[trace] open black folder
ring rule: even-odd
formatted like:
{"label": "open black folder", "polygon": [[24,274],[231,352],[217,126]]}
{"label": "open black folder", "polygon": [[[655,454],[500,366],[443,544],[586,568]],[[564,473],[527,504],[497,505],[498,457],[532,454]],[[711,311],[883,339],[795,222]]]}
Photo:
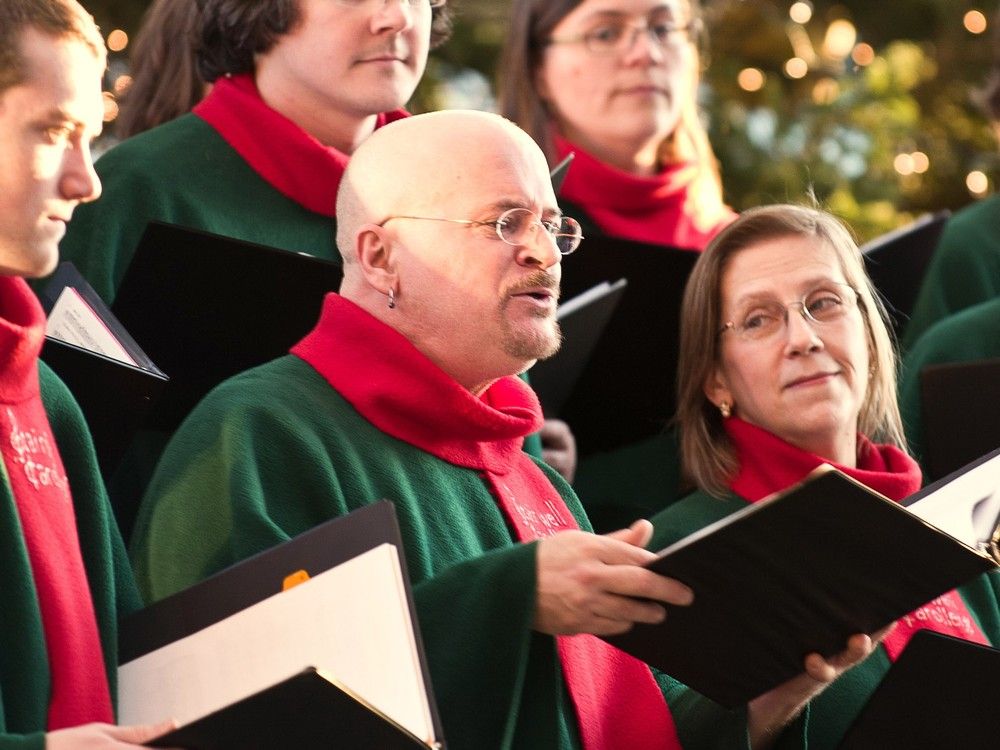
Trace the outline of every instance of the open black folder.
{"label": "open black folder", "polygon": [[65,382],[81,407],[93,438],[100,468],[105,480],[112,475],[136,432],[165,388],[168,378],[142,349],[71,263],[63,261],[38,296],[48,318],[47,335],[40,357]]}
{"label": "open black folder", "polygon": [[825,464],[797,486],[754,504],[667,547],[648,567],[692,587],[696,599],[690,607],[668,607],[668,616],[660,625],[636,625],[631,632],[606,639],[728,708],[740,705],[802,672],[804,656],[814,651],[829,656],[842,651],[852,633],[873,633],[916,608],[997,565],[991,556],[957,540],[898,504],[874,492]]}
{"label": "open black folder", "polygon": [[530,382],[540,401],[546,416],[553,417],[560,413],[588,362],[618,304],[626,291],[627,282],[623,278],[613,283],[603,282],[561,304],[557,313],[562,335],[562,343],[559,350],[554,356],[536,363],[530,370]]}
{"label": "open black folder", "polygon": [[911,314],[925,274],[936,249],[939,238],[950,215],[950,211],[944,211],[925,215],[911,223],[876,238],[864,244],[861,248],[867,272],[886,304],[896,335],[900,335]]}
{"label": "open black folder", "polygon": [[916,633],[881,682],[842,740],[839,750],[884,750],[888,748],[985,748],[997,746],[1000,733],[1000,650],[923,629]]}
{"label": "open black folder", "polygon": [[994,359],[928,365],[920,373],[920,387],[923,434],[923,463],[931,479],[937,479],[1000,447],[1000,358]]}
{"label": "open black folder", "polygon": [[121,723],[145,723],[173,715],[182,726],[148,744],[155,747],[182,747],[194,750],[283,750],[290,747],[307,750],[338,746],[391,748],[444,747],[405,565],[398,526],[391,503],[380,502],[320,525],[287,542],[248,559],[124,619],[120,630],[119,709]]}
{"label": "open black folder", "polygon": [[147,421],[147,427],[169,431],[174,429],[210,389],[231,376],[284,354],[316,325],[325,293],[338,290],[343,273],[339,263],[173,225],[151,222],[142,237],[112,305],[112,310],[154,361],[170,376],[170,383]]}
{"label": "open black folder", "polygon": [[568,299],[604,281],[625,278],[628,287],[606,327],[564,406],[557,415],[572,427],[581,456],[635,442],[661,432],[675,411],[675,390],[680,306],[686,281],[699,255],[694,251],[599,236],[585,239],[578,253],[568,257],[562,263],[562,296]]}

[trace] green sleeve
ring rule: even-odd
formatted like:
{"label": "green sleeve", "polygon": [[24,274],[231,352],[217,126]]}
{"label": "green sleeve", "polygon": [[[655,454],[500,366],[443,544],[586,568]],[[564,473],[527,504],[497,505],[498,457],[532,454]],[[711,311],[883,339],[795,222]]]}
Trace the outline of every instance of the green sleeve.
{"label": "green sleeve", "polygon": [[923,282],[901,342],[901,348],[906,351],[915,344],[918,338],[935,323],[958,311],[1000,296],[1000,196],[995,196],[973,204],[953,215],[947,222]]}
{"label": "green sleeve", "polygon": [[40,732],[24,735],[0,734],[0,750],[46,750],[45,733]]}

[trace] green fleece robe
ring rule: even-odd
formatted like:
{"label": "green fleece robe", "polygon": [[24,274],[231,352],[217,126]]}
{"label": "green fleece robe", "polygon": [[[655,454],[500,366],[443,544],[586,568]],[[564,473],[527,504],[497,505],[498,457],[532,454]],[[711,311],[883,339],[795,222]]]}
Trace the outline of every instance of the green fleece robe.
{"label": "green fleece robe", "polygon": [[947,222],[914,306],[911,318],[904,331],[902,347],[905,351],[914,346],[918,338],[931,326],[956,312],[1000,296],[1000,194],[972,204],[952,215]]}
{"label": "green fleece robe", "polygon": [[[115,694],[117,659],[117,617],[139,608],[140,602],[121,540],[113,521],[98,469],[92,442],[81,411],[63,383],[42,363],[38,364],[42,398],[71,488],[81,550],[96,614],[112,698]],[[50,690],[48,658],[38,601],[17,510],[3,463],[0,462],[0,566],[3,577],[3,604],[0,608],[0,635],[3,645],[0,649],[0,750],[43,750]]]}
{"label": "green fleece robe", "polygon": [[60,246],[61,259],[72,261],[104,300],[111,304],[148,221],[158,220],[292,251],[299,251],[337,262],[341,258],[335,246],[335,220],[308,210],[264,181],[212,126],[191,113],[122,142],[97,160],[96,168],[104,189],[101,200],[79,206]]}
{"label": "green fleece robe", "polygon": [[[879,647],[867,660],[845,673],[810,704],[806,732],[806,742],[809,750],[835,749],[851,724],[888,670],[890,663],[884,648]],[[652,519],[656,530],[649,548],[660,549],[710,524],[746,507],[746,500],[732,494],[722,499],[698,491],[675,503]],[[1000,645],[1000,575],[992,573],[980,577],[958,589],[959,593],[986,636],[993,645]],[[942,694],[941,699],[947,701],[947,695]]]}
{"label": "green fleece robe", "polygon": [[595,453],[580,461],[573,485],[597,533],[605,533],[626,527],[637,519],[650,517],[685,495],[691,488],[683,489],[677,433],[672,427],[663,432],[640,441],[626,445],[611,451]]}
{"label": "green fleece robe", "polygon": [[[414,584],[419,620],[447,742],[453,750],[497,748],[563,750],[579,747],[575,720],[561,675],[554,638],[532,631],[535,596],[535,544],[515,544],[502,512],[477,471],[456,466],[388,435],[366,420],[305,361],[288,355],[229,380],[207,397],[175,435],[147,492],[133,539],[132,554],[141,588],[150,599],[162,598],[232,563],[292,537],[330,518],[383,498],[394,501],[403,534],[410,577]],[[687,747],[737,748],[746,746],[745,711],[727,712],[663,675],[656,675]],[[590,525],[571,489],[549,468],[540,464],[582,528]]]}
{"label": "green fleece robe", "polygon": [[910,450],[918,458],[922,456],[923,438],[920,372],[929,365],[1000,358],[1000,297],[955,313],[929,328],[913,345],[904,358],[898,390],[900,409]]}

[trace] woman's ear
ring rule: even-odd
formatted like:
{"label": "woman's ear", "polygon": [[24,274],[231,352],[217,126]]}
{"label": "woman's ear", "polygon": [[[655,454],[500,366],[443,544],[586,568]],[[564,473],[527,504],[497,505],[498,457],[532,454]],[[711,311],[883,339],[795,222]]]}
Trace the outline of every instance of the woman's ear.
{"label": "woman's ear", "polygon": [[731,405],[734,403],[732,394],[727,384],[725,377],[719,368],[715,368],[709,376],[707,377],[703,386],[703,390],[706,396],[711,403],[718,407],[724,403]]}

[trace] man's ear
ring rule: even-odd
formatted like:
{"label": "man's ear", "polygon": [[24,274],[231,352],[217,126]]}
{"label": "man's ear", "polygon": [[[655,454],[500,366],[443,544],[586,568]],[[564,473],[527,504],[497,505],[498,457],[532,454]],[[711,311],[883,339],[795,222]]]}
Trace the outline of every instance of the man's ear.
{"label": "man's ear", "polygon": [[397,285],[395,259],[392,243],[387,230],[375,224],[363,224],[355,235],[354,252],[354,259],[361,271],[366,282],[381,294],[388,294],[390,289],[395,289]]}
{"label": "man's ear", "polygon": [[725,377],[717,366],[706,379],[703,386],[703,390],[708,400],[717,407],[724,403],[729,404],[731,407],[734,403],[732,394],[729,388]]}

